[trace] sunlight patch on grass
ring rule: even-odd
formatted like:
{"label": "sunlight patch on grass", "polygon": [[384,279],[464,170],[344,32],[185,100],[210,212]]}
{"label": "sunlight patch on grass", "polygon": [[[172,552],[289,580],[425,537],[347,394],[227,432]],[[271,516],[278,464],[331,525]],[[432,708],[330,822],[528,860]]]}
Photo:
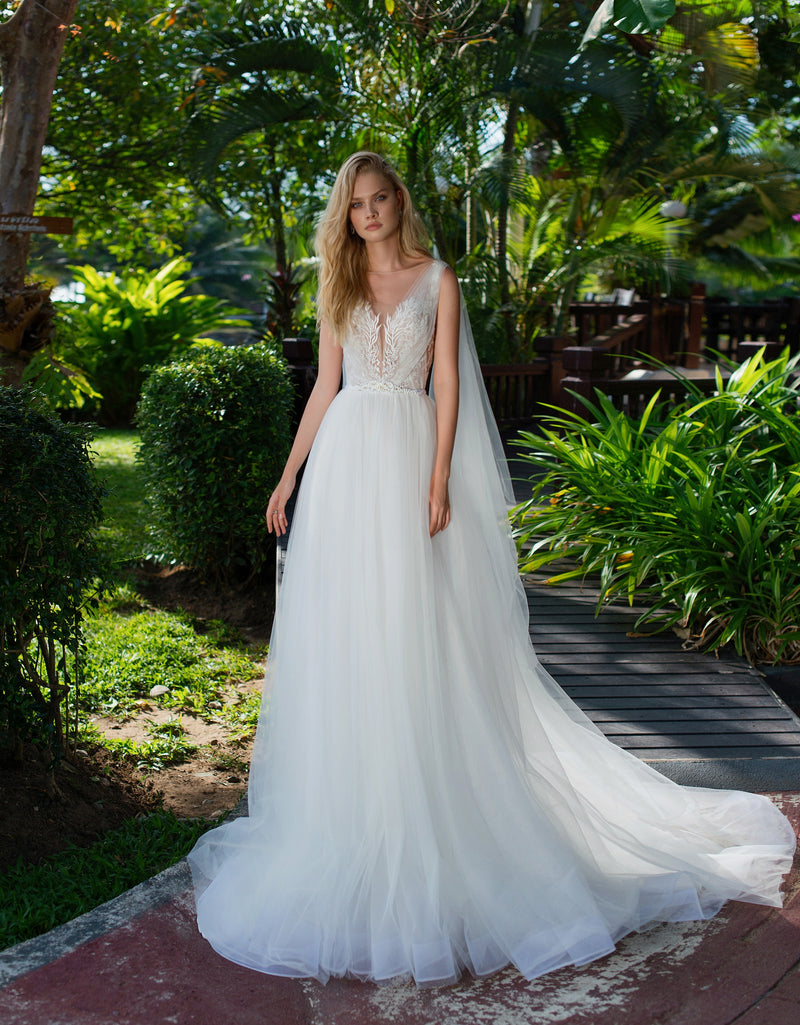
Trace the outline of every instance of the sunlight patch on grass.
{"label": "sunlight patch on grass", "polygon": [[144,557],[147,546],[147,520],[149,513],[141,483],[141,475],[135,459],[139,444],[139,432],[129,429],[99,429],[90,445],[91,454],[99,478],[107,490],[103,503],[104,520],[98,531],[99,542],[104,555],[115,565]]}

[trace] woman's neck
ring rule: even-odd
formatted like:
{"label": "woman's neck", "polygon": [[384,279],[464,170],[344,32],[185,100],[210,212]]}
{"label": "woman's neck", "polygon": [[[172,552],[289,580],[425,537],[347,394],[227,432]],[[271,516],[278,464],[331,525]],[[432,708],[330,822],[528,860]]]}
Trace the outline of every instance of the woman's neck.
{"label": "woman's neck", "polygon": [[389,238],[379,242],[367,243],[367,253],[368,273],[381,274],[388,274],[403,270],[420,262],[403,256],[395,238]]}

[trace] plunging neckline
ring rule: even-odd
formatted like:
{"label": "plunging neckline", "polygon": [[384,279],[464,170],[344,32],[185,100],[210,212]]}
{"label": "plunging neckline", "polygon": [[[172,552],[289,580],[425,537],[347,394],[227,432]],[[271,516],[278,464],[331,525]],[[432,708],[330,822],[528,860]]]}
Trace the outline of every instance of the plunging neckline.
{"label": "plunging neckline", "polygon": [[365,305],[374,318],[379,321],[384,320],[387,322],[395,316],[400,307],[410,299],[418,285],[419,285],[436,261],[431,258],[426,264],[420,273],[416,276],[407,290],[395,304],[391,310],[378,312],[370,301],[365,301]]}

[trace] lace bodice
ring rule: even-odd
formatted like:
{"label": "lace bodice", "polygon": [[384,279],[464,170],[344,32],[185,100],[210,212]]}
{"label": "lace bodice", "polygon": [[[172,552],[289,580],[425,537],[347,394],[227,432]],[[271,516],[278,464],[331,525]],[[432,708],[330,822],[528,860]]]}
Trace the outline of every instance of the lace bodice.
{"label": "lace bodice", "polygon": [[445,265],[438,261],[433,261],[420,272],[405,295],[389,313],[378,313],[366,302],[357,307],[343,342],[345,383],[349,387],[391,391],[398,390],[424,391],[433,355],[433,345],[441,275]]}

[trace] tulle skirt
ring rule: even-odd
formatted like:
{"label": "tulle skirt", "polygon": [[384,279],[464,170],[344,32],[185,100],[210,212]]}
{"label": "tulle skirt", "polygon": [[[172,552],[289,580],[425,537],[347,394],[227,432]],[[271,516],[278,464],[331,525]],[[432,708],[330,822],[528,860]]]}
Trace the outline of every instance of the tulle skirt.
{"label": "tulle skirt", "polygon": [[528,640],[527,610],[504,524],[481,522],[474,497],[487,483],[477,474],[451,477],[452,525],[431,540],[427,527],[428,490],[435,448],[435,408],[426,394],[346,388],[335,398],[319,430],[298,499],[268,661],[265,700],[251,768],[248,817],[232,821],[203,836],[189,857],[196,888],[199,929],[220,954],[240,964],[277,975],[383,980],[411,973],[420,986],[451,983],[465,970],[482,977],[512,962],[527,978],[606,955],[622,935],[656,922],[708,918],[729,898],[780,906],[780,882],[790,866],[795,840],[789,824],[768,799],[757,795],[680,787],[605,739],[540,666]]}

